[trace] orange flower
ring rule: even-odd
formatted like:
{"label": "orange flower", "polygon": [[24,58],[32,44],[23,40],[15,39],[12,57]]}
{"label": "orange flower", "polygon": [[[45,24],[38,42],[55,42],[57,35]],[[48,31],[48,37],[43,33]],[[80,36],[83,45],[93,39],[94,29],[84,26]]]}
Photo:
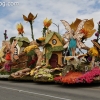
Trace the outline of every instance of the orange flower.
{"label": "orange flower", "polygon": [[31,13],[30,12],[27,18],[24,14],[23,17],[23,19],[28,22],[30,23],[31,31],[32,35],[31,35],[33,40],[34,40],[33,27],[32,25],[34,20],[37,16],[38,15],[35,16]]}
{"label": "orange flower", "polygon": [[16,27],[18,31],[18,34],[23,34],[24,33],[23,26],[21,23],[19,25],[18,23]]}
{"label": "orange flower", "polygon": [[81,34],[82,32],[85,36],[85,38],[88,34],[90,32],[86,29],[82,28],[80,31]]}
{"label": "orange flower", "polygon": [[43,21],[44,27],[48,28],[52,23],[52,19],[48,20],[47,18]]}
{"label": "orange flower", "polygon": [[61,82],[64,83],[72,84],[77,83],[77,79],[81,76],[84,75],[80,72],[69,72],[69,73],[62,77]]}
{"label": "orange flower", "polygon": [[92,28],[94,28],[94,24],[93,19],[89,19],[91,20],[87,20],[84,24],[84,28],[81,30],[79,31],[82,33],[84,33],[84,37],[86,38],[90,38],[94,33],[96,30]]}
{"label": "orange flower", "polygon": [[31,13],[30,12],[27,18],[24,14],[23,17],[23,19],[26,21],[30,22],[34,20],[37,16],[38,15],[35,16]]}

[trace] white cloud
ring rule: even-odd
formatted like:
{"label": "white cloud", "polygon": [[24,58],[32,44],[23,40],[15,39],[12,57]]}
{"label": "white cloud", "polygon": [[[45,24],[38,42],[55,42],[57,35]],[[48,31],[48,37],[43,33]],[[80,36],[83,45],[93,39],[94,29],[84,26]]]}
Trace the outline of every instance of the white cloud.
{"label": "white cloud", "polygon": [[[40,37],[42,35],[43,21],[46,17],[50,19],[51,17],[55,24],[59,25],[60,32],[62,35],[66,31],[64,27],[60,21],[62,19],[68,21],[69,23],[73,22],[76,18],[84,19],[88,18],[89,19],[93,18],[94,20],[95,27],[97,30],[97,23],[99,20],[100,12],[100,8],[94,8],[97,4],[95,5],[96,2],[100,3],[98,0],[86,0],[82,1],[78,0],[39,0],[41,1],[35,0],[27,0],[21,1],[23,0],[19,0],[15,1],[19,3],[19,5],[14,6],[4,7],[0,6],[0,12],[3,12],[0,18],[0,32],[2,37],[3,35],[2,35],[5,29],[7,29],[9,37],[13,36],[17,36],[17,32],[16,27],[17,23],[22,23],[24,27],[25,35],[26,36],[31,40],[31,32],[30,28],[29,23],[26,23],[23,19],[22,15],[24,14],[24,15],[28,16],[29,12],[32,12],[35,16],[38,12],[38,15],[34,22],[33,26],[34,36],[36,38]],[[58,31],[58,29],[53,23],[50,27],[51,30]],[[88,41],[86,43],[87,45],[90,44],[89,46],[92,46],[92,43],[90,41],[94,36],[92,38],[88,39]],[[2,0],[1,2],[12,2],[12,0]],[[1,37],[0,38],[0,46],[2,41],[5,38]]]}

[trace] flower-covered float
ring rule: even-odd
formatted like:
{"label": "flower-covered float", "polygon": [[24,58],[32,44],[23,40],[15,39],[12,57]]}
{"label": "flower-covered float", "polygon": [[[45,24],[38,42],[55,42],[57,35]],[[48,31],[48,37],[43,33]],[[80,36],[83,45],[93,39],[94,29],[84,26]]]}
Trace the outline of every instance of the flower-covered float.
{"label": "flower-covered float", "polygon": [[[55,82],[71,84],[80,83],[90,83],[100,81],[100,63],[99,59],[100,55],[99,56],[100,48],[99,40],[100,30],[100,23],[98,23],[98,31],[95,34],[95,32],[93,19],[84,19],[82,20],[77,18],[72,24],[70,24],[66,21],[65,20],[61,20],[62,23],[67,31],[63,36],[59,32],[55,32],[51,30],[49,30],[50,25],[53,24],[52,19],[48,19],[46,18],[43,22],[43,27],[42,36],[36,39],[34,38],[33,29],[33,22],[37,17],[37,15],[35,16],[31,13],[30,12],[27,18],[24,14],[23,19],[28,22],[29,22],[31,29],[31,33],[32,41],[31,41],[26,37],[24,37],[24,28],[22,24],[17,24],[17,29],[19,36],[17,36],[11,37],[8,41],[7,31],[5,31],[4,35],[4,39],[5,39],[2,43],[2,47],[0,50],[0,78],[4,77],[7,78],[15,80],[32,80],[36,82]],[[93,47],[88,47],[85,43],[86,40],[91,37],[94,33],[96,37],[96,39],[90,41],[93,43]],[[42,50],[40,48],[41,46]],[[85,50],[85,52],[82,51]]]}
{"label": "flower-covered float", "polygon": [[[34,38],[33,32],[33,28],[32,23],[33,25],[33,21],[37,16],[37,15],[35,16],[31,13],[30,12],[27,18],[24,14],[23,17],[24,20],[29,22],[31,27],[32,37],[33,41],[31,41],[26,37],[24,37],[24,28],[22,24],[17,24],[17,26],[18,34],[21,36],[16,37],[12,37],[8,40],[5,39],[2,44],[3,48],[2,46],[1,52],[3,52],[3,55],[1,55],[2,59],[0,72],[1,74],[0,76],[3,77],[7,75],[10,76],[7,78],[15,80],[26,80],[43,81],[49,81],[47,82],[53,81],[55,73],[58,75],[60,71],[61,73],[62,68],[55,68],[58,66],[62,65],[61,59],[60,57],[62,57],[62,52],[63,48],[62,41],[63,43],[61,36],[57,32],[53,32],[48,29],[49,25],[50,26],[52,22],[51,18],[49,21],[47,18],[43,21],[44,26],[43,29],[43,36],[37,39]],[[58,60],[57,61],[55,66],[53,63],[53,57],[56,55],[57,58],[57,54],[60,56]],[[53,39],[53,45],[55,45],[55,47],[53,49],[51,44],[48,44],[52,41],[50,40]],[[38,76],[38,72],[42,73],[41,72],[41,70],[42,70],[44,74],[41,76],[39,73],[39,78]],[[39,47],[42,47],[43,49],[43,51],[41,51]],[[51,57],[52,56],[52,58],[49,65],[49,61]],[[4,36],[6,37],[7,34],[5,32]],[[56,44],[55,41],[58,42],[56,46],[55,44]],[[53,55],[51,55],[55,52],[57,53]],[[46,37],[47,33],[49,35]],[[57,41],[55,40],[58,39]],[[41,77],[40,79],[40,75]]]}
{"label": "flower-covered float", "polygon": [[[58,77],[56,77],[53,79],[57,82],[65,84],[70,84],[81,83],[85,83],[100,82],[100,55],[99,57],[100,49],[99,39],[100,31],[100,23],[98,23],[98,30],[96,34],[95,32],[96,39],[90,41],[93,43],[93,47],[90,48],[85,45],[84,43],[84,39],[88,39],[89,38],[93,35],[96,30],[92,28],[94,28],[94,26],[93,19],[87,20],[88,19],[82,20],[76,19],[76,21],[70,25],[69,24],[69,23],[63,20],[61,20],[68,32],[67,31],[64,35],[64,37],[68,39],[66,44],[64,46],[65,49],[66,47],[69,53],[69,57],[68,54],[65,58],[66,63],[64,69],[63,67],[62,75]],[[83,49],[87,50],[87,53],[85,54],[80,54],[79,51],[76,55],[75,51],[77,47],[79,50]]]}

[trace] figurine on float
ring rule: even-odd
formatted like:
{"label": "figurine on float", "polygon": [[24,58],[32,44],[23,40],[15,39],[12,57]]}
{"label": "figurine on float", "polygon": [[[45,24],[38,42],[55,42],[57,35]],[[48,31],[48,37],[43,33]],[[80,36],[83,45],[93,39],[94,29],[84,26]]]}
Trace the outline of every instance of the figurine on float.
{"label": "figurine on float", "polygon": [[[86,19],[82,20],[78,19],[76,19],[76,21],[70,25],[67,21],[63,20],[61,20],[61,21],[65,27],[65,28],[67,31],[63,36],[66,40],[67,38],[66,45],[65,43],[64,48],[68,48],[68,49],[70,52],[70,56],[75,56],[76,55],[75,50],[76,52],[76,48],[80,48],[78,49],[84,48],[84,49],[88,47],[83,43],[83,40],[88,38],[92,36],[95,31],[96,30],[92,28],[94,27],[93,19],[88,20]],[[91,26],[89,26],[87,25],[91,24]]]}
{"label": "figurine on float", "polygon": [[[94,29],[92,28],[94,28],[94,24],[93,19],[88,20],[88,19],[81,20],[79,19],[75,19],[77,20],[70,25],[69,24],[67,21],[63,20],[61,20],[61,21],[65,27],[65,28],[67,31],[63,36],[66,41],[66,43],[63,48],[67,49],[68,51],[69,49],[70,54],[69,56],[65,56],[65,59],[67,62],[64,68],[65,69],[67,70],[65,72],[64,70],[64,75],[66,75],[72,71],[84,72],[90,70],[90,68],[88,68],[90,63],[90,61],[88,64],[87,59],[87,57],[90,56],[88,52],[89,49],[90,51],[90,47],[87,47],[85,43],[84,45],[84,40],[88,39],[89,38],[93,35],[96,30]],[[77,50],[81,51],[80,50],[83,49],[87,50],[87,53],[85,54],[81,54],[81,52],[77,55],[76,52],[76,48],[78,48]],[[63,74],[63,71],[62,72]],[[67,76],[66,77],[67,79]]]}
{"label": "figurine on float", "polygon": [[4,62],[2,65],[2,69],[1,67],[0,72],[6,70],[4,71],[10,72],[11,68],[11,62],[12,64],[11,56],[11,52],[12,54],[10,47],[11,46],[9,42],[5,40],[8,39],[7,32],[7,30],[5,30],[4,36],[4,40],[2,44],[2,49],[1,47],[0,54],[1,62],[0,63]]}
{"label": "figurine on float", "polygon": [[85,34],[80,33],[80,31],[83,27],[83,26],[86,21],[86,20],[81,21],[78,26],[76,30],[72,29],[71,28],[68,22],[64,20],[61,20],[61,21],[65,27],[65,29],[68,31],[64,34],[64,38],[68,39],[67,43],[64,45],[64,48],[68,48],[70,52],[70,56],[75,56],[76,52],[75,54],[76,48],[78,45],[78,48],[85,47],[85,46],[81,41],[81,40],[84,35]]}

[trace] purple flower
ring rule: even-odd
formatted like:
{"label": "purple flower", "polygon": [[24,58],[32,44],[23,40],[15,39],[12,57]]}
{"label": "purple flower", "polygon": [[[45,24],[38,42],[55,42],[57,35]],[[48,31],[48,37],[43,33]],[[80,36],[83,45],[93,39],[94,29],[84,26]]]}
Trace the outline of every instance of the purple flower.
{"label": "purple flower", "polygon": [[92,57],[89,56],[87,59],[89,62],[92,60]]}
{"label": "purple flower", "polygon": [[95,36],[97,36],[98,38],[99,34],[98,31],[96,34],[95,32]]}

